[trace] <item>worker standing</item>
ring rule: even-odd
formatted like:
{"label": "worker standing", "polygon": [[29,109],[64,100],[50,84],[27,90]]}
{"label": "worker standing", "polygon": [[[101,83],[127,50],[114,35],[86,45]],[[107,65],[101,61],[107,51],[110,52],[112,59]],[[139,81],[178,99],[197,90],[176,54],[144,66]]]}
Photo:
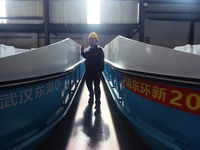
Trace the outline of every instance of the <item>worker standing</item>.
{"label": "worker standing", "polygon": [[[89,48],[85,49],[84,46],[81,46],[81,53],[82,57],[86,59],[85,62],[85,75],[86,83],[89,93],[89,98],[88,103],[91,107],[93,105],[94,101],[94,94],[95,96],[95,106],[96,112],[95,110],[95,115],[100,113],[101,112],[100,107],[101,102],[100,99],[101,92],[100,87],[100,79],[102,72],[104,68],[104,55],[103,48],[98,45],[98,36],[95,32],[91,32],[88,37]],[[94,90],[93,88],[94,85]]]}

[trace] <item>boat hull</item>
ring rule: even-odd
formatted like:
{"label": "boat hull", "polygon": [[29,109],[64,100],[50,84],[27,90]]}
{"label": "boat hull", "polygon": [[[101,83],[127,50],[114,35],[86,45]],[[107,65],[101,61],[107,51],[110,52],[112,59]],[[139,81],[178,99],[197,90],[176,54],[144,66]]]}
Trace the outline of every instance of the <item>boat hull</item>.
{"label": "boat hull", "polygon": [[[119,39],[122,37],[118,37],[112,41],[105,48],[105,69],[103,75],[113,97],[115,102],[119,109],[130,122],[141,138],[151,149],[160,150],[168,150],[170,149],[181,150],[185,149],[190,150],[200,150],[200,143],[199,145],[200,138],[199,133],[200,119],[200,90],[199,86],[200,84],[198,71],[195,72],[194,67],[200,61],[200,57],[190,54],[175,52],[172,50],[167,51],[167,49],[162,50],[162,48],[156,47],[142,43],[141,48],[139,42],[132,42],[131,40]],[[191,58],[196,58],[186,65],[180,62],[177,62],[184,59],[188,60]],[[165,63],[161,61],[166,54],[166,59],[172,59],[174,61]],[[177,56],[180,53],[180,59],[173,59]],[[158,69],[164,67],[161,71]],[[176,56],[169,57],[174,54]],[[155,52],[153,48],[157,49]],[[155,54],[158,52],[159,50],[159,54]]]}
{"label": "boat hull", "polygon": [[[0,117],[2,121],[0,133],[0,149],[10,149],[12,148],[17,149],[21,149],[29,146],[36,141],[40,141],[41,142],[40,138],[45,137],[51,130],[63,117],[67,112],[72,102],[79,85],[82,79],[84,72],[84,64],[82,63],[77,66],[72,71],[58,75],[45,78],[41,78],[36,81],[30,83],[26,83],[16,86],[12,86],[1,88],[0,93]],[[31,146],[35,146],[34,144]]]}
{"label": "boat hull", "polygon": [[126,116],[142,139],[147,145],[153,149],[161,149],[165,150],[170,149],[200,149],[199,141],[200,141],[199,131],[200,119],[199,111],[200,107],[200,88],[191,87],[180,85],[176,83],[168,83],[168,82],[159,80],[153,81],[152,80],[141,76],[126,74],[115,69],[108,64],[107,65],[104,73],[104,77],[116,103],[121,112]]}
{"label": "boat hull", "polygon": [[84,61],[80,55],[80,45],[70,39],[67,39],[60,42],[50,45],[32,50],[25,50],[20,52],[16,49],[12,48],[12,52],[7,49],[2,49],[7,51],[6,55],[1,55],[0,60],[0,117],[1,121],[0,140],[0,149],[12,149],[16,150],[27,149],[36,149],[57,123],[64,117],[71,105],[83,77],[85,69],[84,66]]}

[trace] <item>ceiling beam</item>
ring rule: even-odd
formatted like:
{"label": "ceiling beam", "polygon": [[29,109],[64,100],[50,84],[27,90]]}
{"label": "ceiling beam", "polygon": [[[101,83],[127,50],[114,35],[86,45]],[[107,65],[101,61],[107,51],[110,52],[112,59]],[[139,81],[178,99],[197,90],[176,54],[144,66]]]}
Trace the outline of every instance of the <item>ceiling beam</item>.
{"label": "ceiling beam", "polygon": [[171,11],[145,11],[147,15],[148,14],[172,14],[175,15],[173,14],[184,15],[200,15],[200,12],[185,12]]}
{"label": "ceiling beam", "polygon": [[22,32],[23,34],[23,32],[28,33],[39,33],[44,32],[44,25],[42,24],[0,24],[0,32],[20,32],[18,33]]}
{"label": "ceiling beam", "polygon": [[[112,34],[112,35],[117,34],[129,34],[134,28],[138,28],[138,24],[90,24],[49,24],[49,32],[52,33],[88,33],[92,31],[95,31],[99,33]],[[44,24],[0,24],[0,32],[4,32],[25,33],[44,33]]]}
{"label": "ceiling beam", "polygon": [[145,0],[145,3],[152,4],[177,4],[181,5],[179,4],[192,5],[198,5],[196,4],[200,5],[200,1],[198,0],[161,0],[163,1],[157,0]]}
{"label": "ceiling beam", "polygon": [[147,19],[161,21],[185,21],[189,22],[193,21],[196,22],[200,21],[200,18],[197,19],[195,18],[192,19],[191,17],[184,18],[180,18],[166,17],[160,18],[154,17],[146,16]]}
{"label": "ceiling beam", "polygon": [[0,19],[14,20],[43,20],[43,17],[38,16],[34,16],[28,17],[30,16],[22,17],[16,17],[12,16],[14,17],[0,17]]}
{"label": "ceiling beam", "polygon": [[88,33],[94,31],[99,33],[112,34],[126,34],[131,32],[133,28],[138,28],[138,25],[136,24],[73,24],[50,24],[50,30],[51,32],[60,33],[64,32],[71,33]]}

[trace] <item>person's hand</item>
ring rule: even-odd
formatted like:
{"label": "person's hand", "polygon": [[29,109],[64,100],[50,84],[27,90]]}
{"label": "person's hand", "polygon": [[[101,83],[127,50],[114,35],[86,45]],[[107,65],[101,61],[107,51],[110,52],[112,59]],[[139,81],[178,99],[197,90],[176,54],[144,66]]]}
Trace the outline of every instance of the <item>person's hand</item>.
{"label": "person's hand", "polygon": [[81,51],[85,51],[83,50],[85,49],[83,45],[81,45]]}

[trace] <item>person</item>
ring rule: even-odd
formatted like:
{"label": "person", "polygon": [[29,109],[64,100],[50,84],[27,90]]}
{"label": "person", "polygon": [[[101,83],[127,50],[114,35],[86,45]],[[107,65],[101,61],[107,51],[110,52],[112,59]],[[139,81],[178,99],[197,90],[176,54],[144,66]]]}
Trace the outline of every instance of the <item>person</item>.
{"label": "person", "polygon": [[[94,94],[95,96],[95,110],[96,108],[95,114],[97,114],[101,112],[100,109],[100,103],[101,105],[100,97],[101,93],[100,86],[100,80],[101,74],[104,69],[104,55],[103,48],[98,45],[98,36],[95,32],[91,32],[88,37],[88,42],[89,46],[86,50],[82,44],[81,49],[81,53],[82,57],[86,59],[85,62],[85,73],[86,85],[88,89],[89,93],[89,97],[88,104],[92,106],[94,102]],[[94,85],[94,90],[93,88]]]}

